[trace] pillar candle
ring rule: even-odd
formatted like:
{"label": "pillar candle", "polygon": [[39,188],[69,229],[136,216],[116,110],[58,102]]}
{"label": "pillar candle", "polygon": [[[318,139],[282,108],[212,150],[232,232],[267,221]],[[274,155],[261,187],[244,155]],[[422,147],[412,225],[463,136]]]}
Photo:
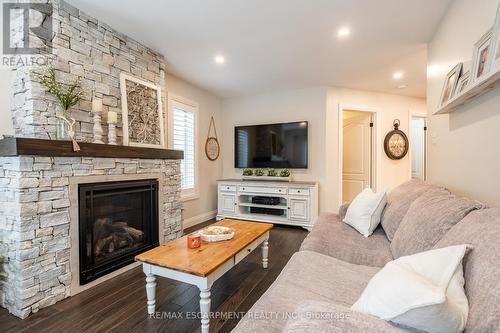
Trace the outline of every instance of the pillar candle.
{"label": "pillar candle", "polygon": [[100,98],[94,97],[92,100],[92,110],[95,112],[101,112],[103,104],[102,103],[102,99]]}
{"label": "pillar candle", "polygon": [[116,124],[117,122],[117,112],[113,111],[108,111],[108,123],[111,123]]}

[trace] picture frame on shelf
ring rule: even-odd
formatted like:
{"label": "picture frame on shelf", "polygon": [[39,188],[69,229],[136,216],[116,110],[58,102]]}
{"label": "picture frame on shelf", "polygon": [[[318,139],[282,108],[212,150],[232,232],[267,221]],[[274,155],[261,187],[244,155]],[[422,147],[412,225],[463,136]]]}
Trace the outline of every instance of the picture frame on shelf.
{"label": "picture frame on shelf", "polygon": [[495,21],[493,28],[492,35],[492,52],[490,52],[490,65],[492,70],[496,71],[500,70],[500,4],[499,2],[497,9]]}
{"label": "picture frame on shelf", "polygon": [[491,43],[492,44],[493,29],[491,28],[483,35],[479,41],[475,43],[472,61],[471,71],[470,82],[475,82],[486,76],[490,69],[491,62],[491,58],[490,54],[492,49]]}
{"label": "picture frame on shelf", "polygon": [[469,84],[470,80],[470,70],[468,70],[460,76],[455,93],[455,96],[458,96],[466,90]]}
{"label": "picture frame on shelf", "polygon": [[163,110],[161,98],[161,88],[152,83],[121,72],[120,79],[121,98],[122,106],[123,140],[123,144],[131,146],[155,148],[165,148],[165,139]]}
{"label": "picture frame on shelf", "polygon": [[447,75],[444,83],[441,95],[440,102],[441,106],[445,105],[455,94],[456,89],[462,71],[463,63],[458,63]]}

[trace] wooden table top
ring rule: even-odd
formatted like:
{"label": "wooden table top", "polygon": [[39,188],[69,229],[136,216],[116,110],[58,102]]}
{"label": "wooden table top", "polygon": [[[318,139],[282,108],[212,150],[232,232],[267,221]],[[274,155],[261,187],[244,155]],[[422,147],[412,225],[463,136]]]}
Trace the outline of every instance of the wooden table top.
{"label": "wooden table top", "polygon": [[164,244],[160,246],[136,256],[135,260],[163,267],[180,271],[199,276],[206,276],[212,272],[255,240],[270,230],[273,226],[272,224],[225,219],[211,225],[225,226],[235,229],[235,236],[230,240],[211,243],[203,242],[199,248],[190,250],[187,246],[187,235]]}

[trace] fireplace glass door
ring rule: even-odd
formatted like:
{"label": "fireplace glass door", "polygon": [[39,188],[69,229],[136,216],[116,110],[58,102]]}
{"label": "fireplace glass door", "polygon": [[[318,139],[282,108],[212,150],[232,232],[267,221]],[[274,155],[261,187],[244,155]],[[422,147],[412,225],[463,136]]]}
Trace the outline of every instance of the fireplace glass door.
{"label": "fireplace glass door", "polygon": [[133,262],[134,256],[158,245],[158,180],[141,180],[139,181],[129,181],[83,184],[79,185],[79,224],[80,284],[82,285]]}

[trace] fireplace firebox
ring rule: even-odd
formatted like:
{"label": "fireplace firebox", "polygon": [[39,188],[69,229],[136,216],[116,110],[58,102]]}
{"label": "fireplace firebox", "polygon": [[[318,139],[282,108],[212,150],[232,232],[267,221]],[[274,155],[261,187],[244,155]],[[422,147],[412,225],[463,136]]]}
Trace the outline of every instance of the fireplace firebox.
{"label": "fireplace firebox", "polygon": [[135,255],[159,245],[158,189],[158,180],[139,180],[137,181],[126,181],[83,184],[79,184],[79,248],[80,270],[80,285],[83,285],[133,262]]}

